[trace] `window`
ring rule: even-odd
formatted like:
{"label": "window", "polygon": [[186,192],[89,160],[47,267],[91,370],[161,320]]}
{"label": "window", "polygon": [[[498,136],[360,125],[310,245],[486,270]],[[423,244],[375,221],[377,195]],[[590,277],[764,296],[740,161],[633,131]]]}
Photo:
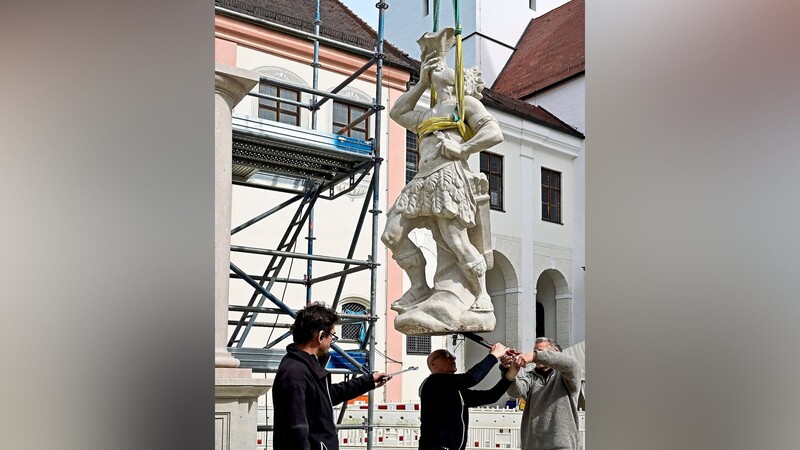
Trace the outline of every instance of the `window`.
{"label": "window", "polygon": [[529,9],[534,10],[535,12],[536,8],[536,0],[529,0]]}
{"label": "window", "polygon": [[[259,100],[258,117],[261,118],[298,126],[300,125],[300,115],[298,106],[277,101],[260,98]],[[259,86],[260,93],[300,102],[300,92],[293,90],[280,87],[261,82]]]}
{"label": "window", "polygon": [[410,355],[428,355],[431,351],[431,336],[406,336],[406,353]]}
{"label": "window", "polygon": [[417,135],[407,129],[406,136],[406,154],[405,177],[405,182],[407,183],[411,181],[418,171],[419,156],[417,144]]}
{"label": "window", "polygon": [[[366,108],[360,107],[339,102],[333,102],[333,132],[336,133],[351,122],[367,112]],[[356,125],[342,135],[366,140],[369,138],[368,131],[369,120],[367,119]]]}
{"label": "window", "polygon": [[503,210],[503,197],[502,193],[503,187],[503,158],[502,156],[486,152],[480,152],[480,171],[486,175],[489,181],[489,185],[490,205],[491,209]]}
{"label": "window", "polygon": [[561,173],[544,168],[541,169],[542,200],[542,219],[551,222],[561,223]]}
{"label": "window", "polygon": [[[342,339],[355,340],[361,340],[365,337],[361,335],[365,333],[364,322],[358,323],[347,323],[342,325],[341,336]],[[366,307],[358,303],[347,303],[342,305],[342,313],[349,314],[366,314]]]}
{"label": "window", "polygon": [[423,0],[423,16],[428,16],[430,12],[429,0]]}

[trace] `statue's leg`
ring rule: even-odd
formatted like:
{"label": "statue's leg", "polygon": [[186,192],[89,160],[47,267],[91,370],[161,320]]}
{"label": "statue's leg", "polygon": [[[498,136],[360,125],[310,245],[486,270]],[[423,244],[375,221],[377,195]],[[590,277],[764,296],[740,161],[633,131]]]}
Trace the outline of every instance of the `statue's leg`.
{"label": "statue's leg", "polygon": [[392,208],[387,215],[387,223],[381,238],[383,242],[392,252],[393,258],[407,274],[411,282],[411,288],[392,304],[392,309],[400,310],[426,299],[430,294],[430,288],[427,282],[425,274],[426,261],[420,249],[409,239],[408,234],[417,227],[415,223],[403,217]]}
{"label": "statue's leg", "polygon": [[485,276],[487,265],[484,257],[469,240],[466,227],[455,219],[438,218],[437,222],[440,234],[447,245],[456,257],[458,264],[462,271],[470,281],[477,293],[475,302],[471,305],[470,310],[477,311],[493,311],[493,305],[486,289]]}

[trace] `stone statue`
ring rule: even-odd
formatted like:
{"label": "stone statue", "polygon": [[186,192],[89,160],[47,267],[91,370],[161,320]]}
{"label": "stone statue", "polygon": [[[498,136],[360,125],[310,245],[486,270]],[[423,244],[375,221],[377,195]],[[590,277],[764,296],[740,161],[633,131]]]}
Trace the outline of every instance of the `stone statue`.
{"label": "stone statue", "polygon": [[[445,60],[448,52],[455,43],[454,28],[448,27],[434,33],[427,33],[418,40],[421,50],[422,63],[419,82],[399,98],[390,112],[390,117],[400,125],[418,134],[419,166],[417,175],[404,187],[394,205],[390,208],[382,240],[392,252],[393,257],[410,278],[411,288],[391,305],[399,314],[395,321],[395,329],[408,335],[447,334],[460,331],[492,331],[495,325],[492,302],[486,290],[485,274],[493,265],[489,219],[488,182],[484,174],[471,172],[466,161],[470,155],[490,148],[504,140],[499,125],[480,102],[484,85],[477,68],[464,70],[464,90],[463,117],[458,117],[456,72],[447,66]],[[433,286],[428,285],[425,275],[425,260],[421,251],[407,236],[415,228],[426,228],[430,230],[437,245],[437,265]],[[424,92],[430,88],[436,100],[432,108],[416,108]]]}

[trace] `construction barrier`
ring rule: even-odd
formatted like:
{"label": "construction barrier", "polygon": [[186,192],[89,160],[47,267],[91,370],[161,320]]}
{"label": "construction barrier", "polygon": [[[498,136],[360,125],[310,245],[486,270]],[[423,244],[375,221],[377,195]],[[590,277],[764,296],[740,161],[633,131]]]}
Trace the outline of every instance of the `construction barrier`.
{"label": "construction barrier", "polygon": [[[522,410],[499,408],[471,408],[468,432],[467,449],[476,450],[510,449],[520,450],[520,429]],[[385,450],[399,450],[419,447],[419,403],[404,403],[402,404],[377,404],[373,413],[374,431],[373,448]],[[338,431],[340,450],[362,449],[366,447],[367,438],[366,429],[347,429]],[[347,407],[342,423],[350,425],[360,425],[366,422],[367,404],[354,404]],[[585,450],[585,412],[579,410],[579,450]],[[271,450],[270,433],[259,432],[257,438],[257,450]],[[338,417],[339,408],[335,408],[334,416]],[[273,417],[271,407],[267,417]]]}

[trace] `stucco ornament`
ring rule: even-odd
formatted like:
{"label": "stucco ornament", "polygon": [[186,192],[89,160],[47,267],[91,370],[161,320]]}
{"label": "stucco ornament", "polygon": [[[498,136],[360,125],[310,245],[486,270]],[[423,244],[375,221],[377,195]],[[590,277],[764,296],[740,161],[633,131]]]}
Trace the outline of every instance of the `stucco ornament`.
{"label": "stucco ornament", "polygon": [[[394,205],[390,208],[382,240],[392,252],[393,258],[408,275],[411,282],[411,288],[392,304],[391,308],[399,313],[394,322],[396,330],[408,335],[446,334],[463,331],[492,331],[495,325],[492,302],[486,290],[486,273],[493,265],[489,216],[488,182],[485,175],[470,170],[466,161],[470,155],[490,148],[502,142],[503,136],[498,124],[479,101],[484,84],[477,69],[464,70],[463,83],[464,89],[463,100],[460,109],[456,72],[446,65],[446,56],[455,43],[454,28],[448,27],[434,33],[426,33],[417,41],[420,46],[422,63],[419,82],[399,98],[390,112],[390,117],[400,125],[418,134],[419,165],[417,174],[402,190]],[[432,287],[426,281],[424,253],[409,238],[409,233],[418,227],[430,230],[437,247],[437,265]],[[422,95],[429,88],[436,103],[430,108],[416,106]]]}

